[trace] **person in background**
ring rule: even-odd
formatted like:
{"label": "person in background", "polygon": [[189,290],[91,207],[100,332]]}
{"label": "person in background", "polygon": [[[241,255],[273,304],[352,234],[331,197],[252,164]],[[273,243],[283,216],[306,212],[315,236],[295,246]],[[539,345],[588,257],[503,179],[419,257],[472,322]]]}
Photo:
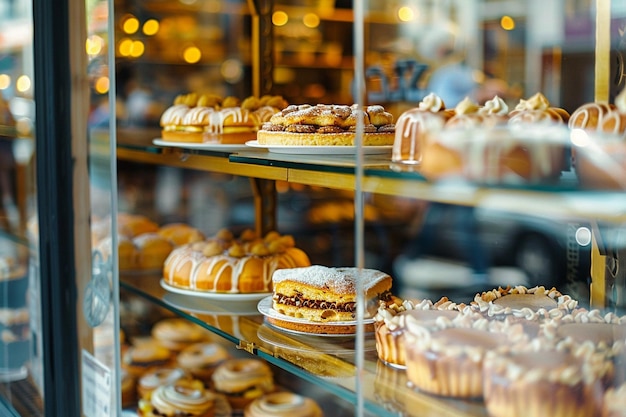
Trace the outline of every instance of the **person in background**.
{"label": "person in background", "polygon": [[429,75],[425,90],[440,96],[447,108],[453,108],[466,97],[479,104],[483,104],[497,95],[506,100],[509,94],[508,84],[504,80],[496,78],[487,78],[483,72],[468,65],[465,58],[466,52],[452,29],[447,29],[444,24],[444,28],[438,28],[428,32],[420,44],[420,53],[436,65]]}

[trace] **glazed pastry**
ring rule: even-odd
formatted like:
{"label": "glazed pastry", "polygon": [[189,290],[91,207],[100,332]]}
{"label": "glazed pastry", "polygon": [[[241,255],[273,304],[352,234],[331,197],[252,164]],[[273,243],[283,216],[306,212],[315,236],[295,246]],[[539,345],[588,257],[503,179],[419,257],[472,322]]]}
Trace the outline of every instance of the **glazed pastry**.
{"label": "glazed pastry", "polygon": [[118,213],[117,217],[118,227],[118,234],[131,238],[133,238],[141,234],[157,232],[159,227],[156,223],[144,216],[140,215],[125,213]]}
{"label": "glazed pastry", "polygon": [[182,318],[168,318],[160,321],[153,326],[152,331],[152,335],[161,345],[166,347],[172,351],[178,352],[190,345],[207,340],[210,334],[207,330],[194,323]]}
{"label": "glazed pastry", "polygon": [[454,115],[454,109],[446,109],[445,104],[441,98],[433,93],[426,96],[416,107],[402,113],[396,122],[396,126],[392,152],[392,162],[409,166],[422,164],[424,160],[423,155],[425,148],[429,144],[428,136],[431,132],[435,132],[443,128],[444,124]]}
{"label": "glazed pastry", "polygon": [[155,368],[147,372],[140,377],[137,383],[137,392],[142,400],[143,399],[149,400],[153,391],[161,386],[173,384],[182,379],[191,379],[191,375],[181,368],[169,367],[158,367],[160,368]]}
{"label": "glazed pastry", "polygon": [[219,344],[211,342],[196,343],[186,347],[178,354],[177,359],[178,365],[192,374],[196,378],[208,383],[211,381],[211,377],[215,369],[226,360],[230,358],[228,351]]}
{"label": "glazed pastry", "polygon": [[172,243],[158,233],[154,232],[155,233],[145,233],[139,235],[132,239],[133,244],[137,249],[137,266],[139,269],[150,270],[158,270],[162,269],[165,260],[173,249],[174,247]]}
{"label": "glazed pastry", "polygon": [[607,190],[626,190],[626,90],[622,90],[616,98],[614,105],[590,103],[580,108],[581,115],[577,119],[581,126],[580,130],[573,130],[571,139],[574,146],[572,150],[576,174],[582,186],[586,188]]}
{"label": "glazed pastry", "polygon": [[244,417],[323,417],[323,412],[317,403],[312,399],[288,392],[277,392],[268,394],[256,399],[247,406],[244,411]]}
{"label": "glazed pastry", "polygon": [[195,380],[180,380],[173,384],[158,387],[152,394],[150,400],[142,400],[139,402],[138,413],[140,417],[184,416],[187,417],[214,417],[215,403],[216,398],[215,394],[209,391],[204,388],[202,382]]}
{"label": "glazed pastry", "polygon": [[219,393],[224,394],[234,410],[242,410],[255,399],[265,394],[273,392],[275,388],[273,376],[271,369],[265,362],[259,359],[232,359],[228,360],[219,366],[212,375],[213,386],[215,391]]}
{"label": "glazed pastry", "polygon": [[122,364],[131,376],[138,378],[153,367],[161,367],[168,366],[172,360],[172,356],[170,350],[161,345],[156,342],[146,342],[129,347],[124,356]]}
{"label": "glazed pastry", "polygon": [[384,110],[380,105],[367,106],[361,112],[356,106],[319,104],[314,106],[305,104],[299,106],[291,105],[273,116],[270,121],[264,124],[258,133],[257,137],[260,144],[272,145],[333,146],[355,146],[355,131],[359,114],[363,118],[364,130],[362,141],[362,146],[374,146],[391,145],[393,141],[395,128],[392,115]]}
{"label": "glazed pastry", "polygon": [[179,246],[204,240],[205,238],[204,234],[197,229],[189,225],[182,223],[171,223],[160,227],[158,231],[159,235],[165,238],[175,246]]}
{"label": "glazed pastry", "polygon": [[162,138],[167,141],[178,142],[203,143],[242,144],[249,140],[254,140],[261,125],[268,117],[270,113],[275,114],[287,105],[283,98],[279,96],[265,96],[261,99],[254,97],[248,97],[242,102],[237,98],[232,96],[222,99],[216,96],[206,95],[199,95],[194,93],[178,96],[172,105],[161,115],[160,124],[162,128]]}
{"label": "glazed pastry", "polygon": [[176,287],[193,290],[213,292],[238,293],[271,292],[271,275],[276,269],[299,267],[311,265],[308,256],[294,245],[293,237],[270,232],[262,239],[257,238],[253,232],[244,233],[236,240],[230,231],[224,230],[211,238],[201,242],[185,245],[175,249],[165,261],[163,271],[165,282]]}

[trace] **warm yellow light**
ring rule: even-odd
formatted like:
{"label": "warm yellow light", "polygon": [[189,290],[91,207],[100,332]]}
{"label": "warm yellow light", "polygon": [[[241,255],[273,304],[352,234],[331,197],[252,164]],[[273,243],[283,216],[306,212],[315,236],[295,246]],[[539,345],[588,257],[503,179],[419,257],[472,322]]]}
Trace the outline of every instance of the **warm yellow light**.
{"label": "warm yellow light", "polygon": [[303,18],[303,24],[307,27],[311,28],[315,28],[319,26],[320,22],[320,20],[319,16],[313,13],[307,13]]}
{"label": "warm yellow light", "polygon": [[110,83],[109,78],[105,76],[102,76],[97,79],[94,85],[94,88],[97,93],[101,94],[105,94],[109,91]]}
{"label": "warm yellow light", "polygon": [[500,23],[502,28],[509,31],[514,29],[515,27],[515,22],[513,18],[505,15],[501,19]]}
{"label": "warm yellow light", "polygon": [[129,34],[133,34],[136,33],[139,28],[139,23],[138,19],[131,15],[127,15],[129,16],[124,20],[123,19],[122,29],[125,33]]}
{"label": "warm yellow light", "polygon": [[99,54],[102,50],[104,44],[104,40],[99,36],[95,35],[91,35],[93,36],[88,37],[86,41],[86,51],[88,55],[94,56]]}
{"label": "warm yellow light", "polygon": [[399,20],[403,22],[408,22],[412,21],[415,17],[415,13],[412,8],[411,8],[407,6],[404,6],[399,8],[397,13],[398,15]]}
{"label": "warm yellow light", "polygon": [[6,89],[10,86],[11,82],[11,77],[7,74],[0,74],[0,90],[2,90]]}
{"label": "warm yellow light", "polygon": [[27,92],[31,87],[31,81],[29,77],[25,75],[19,76],[16,82],[16,90],[22,93]]}
{"label": "warm yellow light", "polygon": [[198,62],[201,58],[202,54],[199,48],[195,46],[190,46],[185,49],[183,53],[183,59],[188,63],[193,64]]}
{"label": "warm yellow light", "polygon": [[155,19],[149,19],[144,23],[143,28],[143,33],[148,36],[150,36],[154,35],[158,32],[159,28],[159,22]]}
{"label": "warm yellow light", "polygon": [[234,84],[242,80],[244,74],[242,62],[236,59],[228,59],[223,62],[220,68],[220,72],[225,81],[229,83]]}
{"label": "warm yellow light", "polygon": [[118,49],[121,56],[130,56],[131,50],[133,43],[134,42],[130,39],[128,38],[124,38],[120,41]]}
{"label": "warm yellow light", "polygon": [[145,50],[145,47],[142,41],[133,41],[131,45],[130,52],[130,56],[131,56],[135,58],[142,56]]}
{"label": "warm yellow light", "polygon": [[273,13],[272,18],[272,23],[276,26],[283,26],[287,23],[289,19],[287,13],[283,11],[277,11]]}

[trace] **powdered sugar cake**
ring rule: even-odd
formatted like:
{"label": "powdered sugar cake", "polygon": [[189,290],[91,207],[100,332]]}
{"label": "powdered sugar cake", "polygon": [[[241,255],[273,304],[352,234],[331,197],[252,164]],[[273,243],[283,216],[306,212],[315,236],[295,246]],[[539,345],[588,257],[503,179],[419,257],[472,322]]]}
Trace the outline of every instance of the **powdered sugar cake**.
{"label": "powdered sugar cake", "polygon": [[[270,323],[293,330],[306,331],[317,333],[349,333],[354,330],[354,326],[332,326],[333,323],[354,321],[356,317],[357,289],[357,280],[361,280],[366,302],[366,317],[371,317],[378,307],[379,300],[389,298],[393,279],[387,274],[378,270],[353,268],[332,268],[318,265],[314,265],[309,267],[293,268],[276,271],[272,276],[273,286],[272,308],[284,316],[308,320],[313,326],[308,326],[300,321],[280,320],[269,318]],[[327,322],[330,326],[319,326]]]}

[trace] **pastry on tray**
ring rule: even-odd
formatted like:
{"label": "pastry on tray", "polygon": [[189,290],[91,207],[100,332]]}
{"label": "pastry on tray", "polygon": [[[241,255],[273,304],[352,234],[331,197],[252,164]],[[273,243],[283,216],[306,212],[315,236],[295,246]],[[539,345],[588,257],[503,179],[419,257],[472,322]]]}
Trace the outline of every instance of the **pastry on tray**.
{"label": "pastry on tray", "polygon": [[309,259],[305,252],[296,247],[292,236],[271,232],[260,238],[251,230],[244,231],[237,239],[230,231],[223,229],[214,236],[200,242],[184,245],[173,250],[164,265],[164,280],[168,285],[189,290],[222,293],[256,293],[271,292],[272,274],[277,269],[311,265]]}
{"label": "pastry on tray", "polygon": [[356,130],[359,114],[363,119],[364,131],[362,139],[362,146],[387,146],[393,144],[395,128],[392,114],[379,105],[366,106],[361,112],[356,105],[319,104],[315,105],[301,104],[303,105],[291,105],[272,116],[268,122],[263,124],[257,135],[258,143],[262,145],[331,146],[355,146]]}
{"label": "pastry on tray", "polygon": [[[365,317],[372,319],[376,313],[380,300],[388,300],[391,296],[392,277],[385,273],[374,269],[344,268],[334,268],[317,265],[308,267],[284,269],[274,272],[272,279],[273,283],[272,309],[286,318],[284,319],[270,315],[266,317],[270,324],[292,330],[314,333],[349,333],[355,330],[354,323],[340,326],[336,324],[356,321],[357,307],[357,281],[361,281],[366,305],[364,311]],[[365,330],[374,331],[373,321],[365,326]]]}
{"label": "pastry on tray", "polygon": [[166,141],[192,143],[233,144],[243,144],[247,141],[256,139],[256,133],[264,122],[287,105],[286,101],[280,96],[247,97],[243,101],[235,97],[227,97],[223,98],[213,95],[192,93],[178,96],[175,100],[173,105],[166,109],[159,122],[162,128],[162,139]]}

